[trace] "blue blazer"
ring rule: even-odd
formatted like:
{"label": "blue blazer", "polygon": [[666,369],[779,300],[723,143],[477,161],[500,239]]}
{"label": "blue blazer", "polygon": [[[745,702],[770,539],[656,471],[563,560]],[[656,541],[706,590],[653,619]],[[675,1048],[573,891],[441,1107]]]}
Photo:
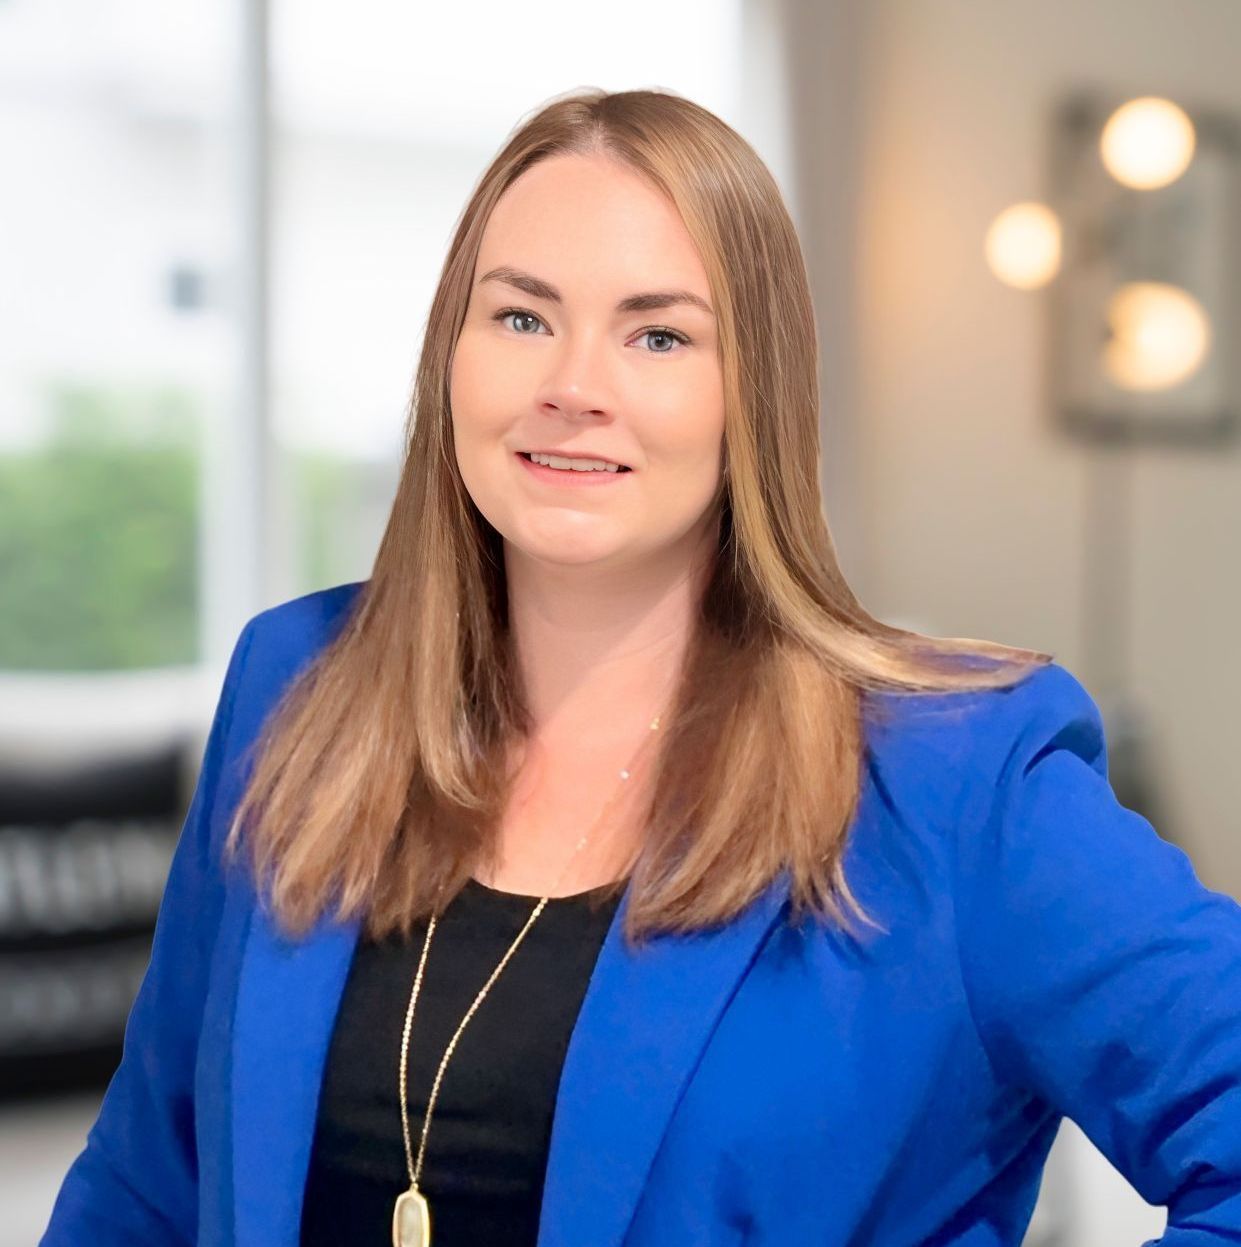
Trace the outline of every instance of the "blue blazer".
{"label": "blue blazer", "polygon": [[[1167,1247],[1241,1243],[1241,906],[1200,883],[1186,855],[1116,800],[1107,780],[1101,715],[1079,681],[1053,663],[1010,690],[934,695],[923,710],[868,727],[869,759],[844,867],[857,897],[890,934],[863,927],[852,941],[820,922],[782,923],[789,882],[784,873],[733,923],[627,952],[619,934],[623,897],[589,983],[558,1084],[538,1247],[911,1247],[924,1244],[1018,1245],[1034,1206],[1043,1164],[1063,1116],[1071,1116],[1149,1203],[1168,1206]],[[359,586],[351,583],[289,601],[255,616],[242,631],[228,667],[195,794],[171,866],[148,969],[128,1020],[122,1059],[55,1203],[42,1247],[178,1244],[295,1247],[322,1070],[360,924],[323,919],[306,939],[290,943],[275,930],[240,867],[221,870],[220,847],[244,779],[239,756],[290,679],[335,633]]]}

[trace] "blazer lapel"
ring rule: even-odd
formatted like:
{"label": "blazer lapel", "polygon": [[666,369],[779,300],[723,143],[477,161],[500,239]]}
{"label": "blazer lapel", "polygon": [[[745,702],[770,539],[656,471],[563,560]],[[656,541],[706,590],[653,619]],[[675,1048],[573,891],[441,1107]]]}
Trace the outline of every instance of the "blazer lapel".
{"label": "blazer lapel", "polygon": [[255,909],[241,967],[234,1031],[233,1079],[235,1247],[294,1247],[299,1240],[302,1197],[313,1139],[319,1091],[333,1026],[362,921],[341,924],[326,915],[302,941],[293,943],[280,934],[264,910]]}
{"label": "blazer lapel", "polygon": [[[635,1210],[650,1165],[681,1092],[717,1020],[781,912],[790,885],[786,870],[733,922],[707,932],[659,936],[632,953],[624,945],[621,926],[630,895],[626,889],[604,941],[571,1036],[559,1084],[544,1187],[538,1247],[619,1247]],[[326,915],[301,942],[286,941],[260,907],[253,914],[241,967],[234,1030],[233,1075],[233,1171],[236,1247],[295,1247],[322,1077],[334,1023],[362,922],[338,923]]]}
{"label": "blazer lapel", "polygon": [[681,1093],[719,1017],[780,914],[791,885],[787,869],[741,915],[723,927],[687,935],[665,935],[630,953],[623,943],[620,924],[630,895],[626,890],[603,945],[569,1043],[559,1085],[544,1187],[538,1247],[620,1247],[633,1215],[653,1159]]}

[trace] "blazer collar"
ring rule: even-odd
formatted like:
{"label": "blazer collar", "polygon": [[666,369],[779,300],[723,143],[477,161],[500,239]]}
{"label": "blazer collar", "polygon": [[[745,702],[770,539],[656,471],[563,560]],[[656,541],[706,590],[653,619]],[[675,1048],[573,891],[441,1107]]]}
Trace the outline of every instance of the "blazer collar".
{"label": "blazer collar", "polygon": [[[718,1018],[781,913],[791,883],[786,869],[741,915],[723,926],[686,935],[663,935],[630,952],[620,930],[630,897],[625,890],[602,946],[570,1038],[558,1088],[543,1195],[538,1247],[620,1247],[661,1139],[681,1093]],[[236,1247],[296,1247],[321,1081],[335,1018],[362,922],[341,924],[325,916],[303,941],[291,942],[276,931],[263,906],[254,912],[242,962],[233,1033],[233,1173]]]}

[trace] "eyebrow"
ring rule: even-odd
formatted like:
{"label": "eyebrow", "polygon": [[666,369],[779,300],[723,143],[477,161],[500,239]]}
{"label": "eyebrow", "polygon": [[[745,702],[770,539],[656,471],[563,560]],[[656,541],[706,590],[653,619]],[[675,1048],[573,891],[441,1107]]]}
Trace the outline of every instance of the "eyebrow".
{"label": "eyebrow", "polygon": [[[615,307],[618,313],[657,311],[680,305],[694,306],[714,317],[713,309],[707,301],[691,291],[678,289],[633,294],[621,299]],[[500,266],[485,273],[478,281],[479,286],[488,281],[497,281],[514,287],[533,297],[563,305],[563,297],[555,286],[526,272],[507,266]]]}

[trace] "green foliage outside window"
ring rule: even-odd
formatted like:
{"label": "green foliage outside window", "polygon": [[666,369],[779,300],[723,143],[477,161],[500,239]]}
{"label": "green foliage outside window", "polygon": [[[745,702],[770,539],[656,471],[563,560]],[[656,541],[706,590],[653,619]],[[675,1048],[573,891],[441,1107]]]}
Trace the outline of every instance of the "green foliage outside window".
{"label": "green foliage outside window", "polygon": [[125,389],[62,385],[48,393],[52,434],[39,447],[0,455],[0,669],[33,671],[117,670],[192,663],[197,657],[198,404],[194,395],[181,389],[137,386]]}
{"label": "green foliage outside window", "polygon": [[[0,670],[69,672],[131,670],[193,664],[199,657],[199,539],[202,409],[200,396],[183,388],[142,383],[126,387],[58,384],[44,395],[51,420],[50,435],[34,449],[0,453]],[[350,578],[347,520],[359,488],[355,468],[334,453],[288,450],[281,462],[290,473],[298,527],[299,582],[309,589]]]}

